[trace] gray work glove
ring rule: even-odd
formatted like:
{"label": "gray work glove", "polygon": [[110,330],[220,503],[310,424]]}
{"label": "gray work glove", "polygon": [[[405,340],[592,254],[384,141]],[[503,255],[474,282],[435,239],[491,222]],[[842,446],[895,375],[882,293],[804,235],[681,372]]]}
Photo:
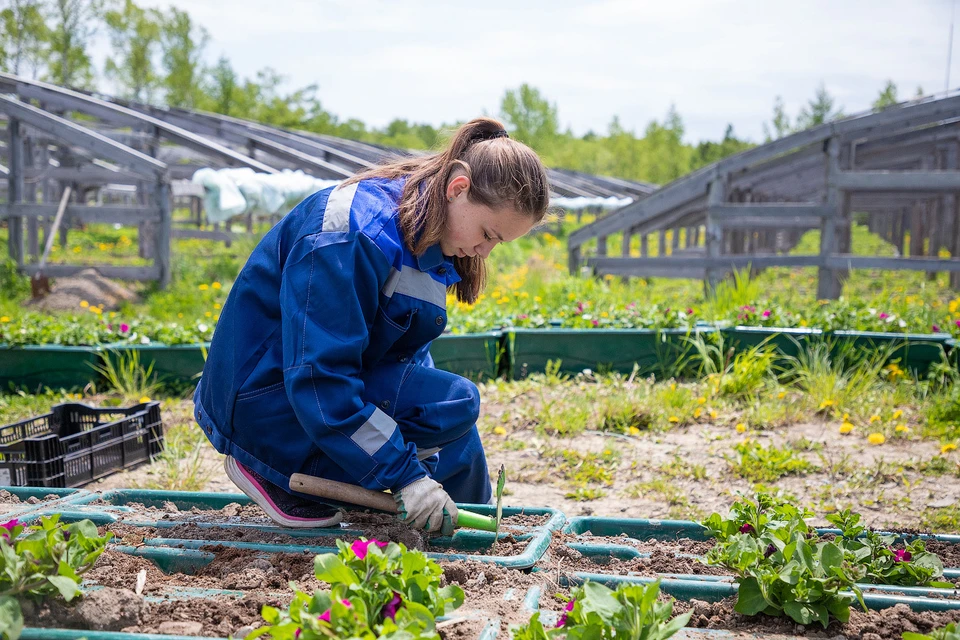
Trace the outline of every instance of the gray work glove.
{"label": "gray work glove", "polygon": [[410,526],[416,528],[421,528],[428,532],[435,532],[439,530],[443,535],[452,535],[458,514],[456,505],[439,483],[428,477],[423,477],[413,482],[393,495],[398,507],[399,519]]}

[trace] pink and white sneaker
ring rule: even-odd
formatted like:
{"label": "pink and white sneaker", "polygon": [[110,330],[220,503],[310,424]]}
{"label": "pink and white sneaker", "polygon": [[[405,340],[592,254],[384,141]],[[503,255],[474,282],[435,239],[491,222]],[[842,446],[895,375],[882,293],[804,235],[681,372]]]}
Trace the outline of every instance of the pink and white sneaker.
{"label": "pink and white sneaker", "polygon": [[335,507],[296,496],[284,490],[238,462],[231,456],[226,456],[224,463],[225,472],[232,482],[266,512],[269,517],[282,526],[292,528],[319,528],[336,526],[341,522],[342,512]]}

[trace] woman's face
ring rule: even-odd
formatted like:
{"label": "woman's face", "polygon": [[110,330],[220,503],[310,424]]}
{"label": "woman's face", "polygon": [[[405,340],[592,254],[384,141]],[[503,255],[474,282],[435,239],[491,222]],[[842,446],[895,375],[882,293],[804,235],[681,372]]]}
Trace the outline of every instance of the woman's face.
{"label": "woman's face", "polygon": [[448,185],[447,194],[447,222],[440,244],[443,254],[447,256],[473,257],[478,256],[486,258],[498,243],[512,241],[526,234],[533,226],[532,218],[522,215],[509,205],[502,208],[496,209],[472,202],[468,199],[469,180],[464,174],[452,179]]}

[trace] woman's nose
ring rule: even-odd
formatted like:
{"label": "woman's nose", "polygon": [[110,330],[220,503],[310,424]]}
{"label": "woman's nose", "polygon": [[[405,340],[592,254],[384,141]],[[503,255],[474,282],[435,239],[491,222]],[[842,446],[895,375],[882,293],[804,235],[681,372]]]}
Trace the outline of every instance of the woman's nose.
{"label": "woman's nose", "polygon": [[485,241],[476,247],[475,251],[485,259],[487,258],[496,244],[496,241]]}

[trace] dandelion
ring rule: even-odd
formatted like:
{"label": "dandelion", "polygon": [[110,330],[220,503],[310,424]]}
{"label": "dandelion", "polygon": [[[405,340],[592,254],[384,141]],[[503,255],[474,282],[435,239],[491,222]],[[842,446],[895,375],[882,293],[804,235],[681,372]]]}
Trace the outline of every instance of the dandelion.
{"label": "dandelion", "polygon": [[667,420],[671,423],[679,423],[680,419],[676,416],[670,416]]}
{"label": "dandelion", "polygon": [[873,424],[880,421],[881,419],[879,415],[873,414],[869,419],[869,424]]}
{"label": "dandelion", "polygon": [[904,424],[898,424],[895,428],[895,432],[900,433],[909,433],[910,429]]}
{"label": "dandelion", "polygon": [[868,443],[875,445],[881,445],[887,440],[883,434],[875,432],[868,435]]}
{"label": "dandelion", "polygon": [[0,316],[0,323],[6,323],[10,322],[10,318],[7,316]]}
{"label": "dandelion", "polygon": [[81,300],[79,304],[79,306],[83,308],[87,308],[90,306],[89,302],[85,300]]}
{"label": "dandelion", "polygon": [[221,308],[221,304],[219,303],[214,303],[214,309],[215,309],[219,310]]}
{"label": "dandelion", "polygon": [[496,426],[493,430],[494,434],[498,435],[503,436],[507,433],[505,428],[501,426]]}
{"label": "dandelion", "polygon": [[784,391],[780,391],[778,394],[778,399],[782,399],[785,398],[786,394],[786,392]]}
{"label": "dandelion", "polygon": [[844,421],[839,429],[839,433],[845,435],[850,433],[854,430],[854,426],[852,423]]}
{"label": "dandelion", "polygon": [[704,405],[706,402],[706,398],[704,397],[699,397],[697,401],[699,403],[697,404]]}
{"label": "dandelion", "polygon": [[709,417],[710,415],[711,419],[717,419],[718,415],[717,411],[712,409],[709,412]]}
{"label": "dandelion", "polygon": [[212,317],[212,312],[208,311],[206,312],[205,313],[205,317],[209,317],[208,318]]}
{"label": "dandelion", "polygon": [[209,285],[205,283],[201,284],[198,287],[199,290],[204,291],[209,289]]}
{"label": "dandelion", "polygon": [[941,448],[941,454],[946,454],[951,452],[957,449],[957,445],[954,443],[944,444]]}
{"label": "dandelion", "polygon": [[217,289],[217,290],[221,289],[222,286],[220,282],[216,282],[216,281],[211,284],[213,289]]}
{"label": "dandelion", "polygon": [[700,418],[702,414],[702,409],[698,407],[694,410],[694,412],[693,416],[696,420]]}
{"label": "dandelion", "polygon": [[641,432],[639,428],[635,426],[630,426],[628,429],[628,435],[633,436],[639,436]]}
{"label": "dandelion", "polygon": [[735,428],[738,433],[744,433],[747,429],[745,424],[743,423],[738,423]]}
{"label": "dandelion", "polygon": [[892,416],[892,420],[896,420],[903,416],[903,411],[900,409],[898,409],[893,412]]}
{"label": "dandelion", "polygon": [[831,399],[826,399],[821,402],[819,406],[819,410],[822,411],[826,409],[835,405],[835,401]]}

